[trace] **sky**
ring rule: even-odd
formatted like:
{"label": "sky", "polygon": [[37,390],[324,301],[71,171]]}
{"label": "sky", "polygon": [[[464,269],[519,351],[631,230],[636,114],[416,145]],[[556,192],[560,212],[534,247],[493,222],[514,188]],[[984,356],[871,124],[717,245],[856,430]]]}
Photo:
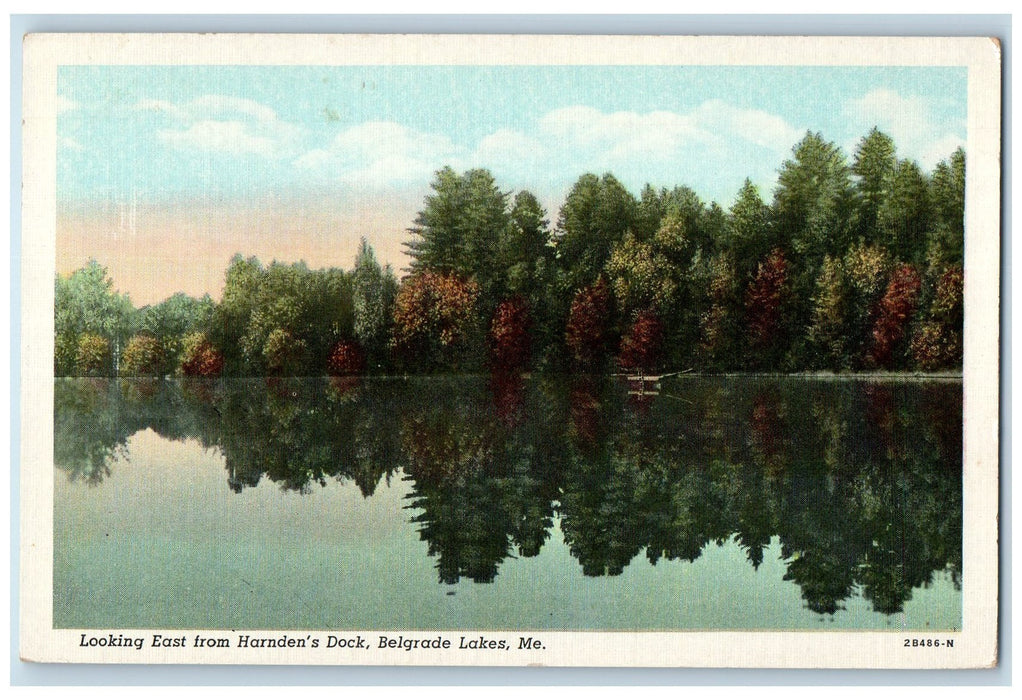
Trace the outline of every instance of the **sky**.
{"label": "sky", "polygon": [[226,67],[220,66],[62,66],[57,75],[57,271],[65,274],[94,258],[108,267],[117,287],[137,304],[154,303],[177,291],[219,298],[226,266],[233,253],[258,256],[263,262],[304,260],[312,267],[351,267],[361,236],[399,271],[408,264],[401,248],[438,168],[489,168],[505,191],[531,190],[546,207],[552,224],[567,192],[582,173],[612,173],[637,196],[646,182],[660,188],[686,184],[704,199],[728,208],[747,177],[770,202],[778,170],[806,131],[819,132],[851,156],[857,143],[874,125],[894,138],[899,157],[916,160],[927,171],[966,142],[966,69],[941,67],[471,66]]}

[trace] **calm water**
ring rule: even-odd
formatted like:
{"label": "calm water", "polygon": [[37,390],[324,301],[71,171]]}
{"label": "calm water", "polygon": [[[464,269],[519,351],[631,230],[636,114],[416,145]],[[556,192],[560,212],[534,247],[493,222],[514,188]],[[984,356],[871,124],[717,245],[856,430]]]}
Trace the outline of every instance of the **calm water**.
{"label": "calm water", "polygon": [[633,395],[628,384],[612,378],[530,379],[476,377],[451,379],[166,381],[69,379],[55,381],[54,623],[68,628],[469,629],[957,629],[961,627],[961,382],[679,377],[665,380],[656,395]]}

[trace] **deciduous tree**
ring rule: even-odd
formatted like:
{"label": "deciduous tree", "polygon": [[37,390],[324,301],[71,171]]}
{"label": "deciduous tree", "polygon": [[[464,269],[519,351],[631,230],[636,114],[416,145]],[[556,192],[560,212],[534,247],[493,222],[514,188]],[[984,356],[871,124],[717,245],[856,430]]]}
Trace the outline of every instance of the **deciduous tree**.
{"label": "deciduous tree", "polygon": [[893,368],[901,362],[900,348],[910,322],[916,310],[921,284],[920,276],[911,265],[902,265],[894,270],[884,296],[881,300],[872,334],[872,343],[869,354],[869,361],[874,367]]}
{"label": "deciduous tree", "polygon": [[783,350],[782,325],[782,309],[787,297],[788,265],[785,255],[779,248],[775,248],[759,266],[755,277],[747,288],[745,296],[745,315],[751,366],[762,368],[770,368],[776,365],[780,351]]}
{"label": "deciduous tree", "polygon": [[573,360],[582,368],[593,369],[602,364],[612,347],[611,327],[612,300],[609,287],[602,276],[595,284],[581,289],[576,293],[570,309],[566,332],[566,345]]}
{"label": "deciduous tree", "polygon": [[332,349],[328,359],[327,370],[330,376],[346,376],[362,374],[365,370],[366,360],[365,354],[358,343],[348,340],[341,340],[336,343]]}
{"label": "deciduous tree", "polygon": [[663,354],[664,332],[663,324],[654,312],[646,310],[637,314],[628,332],[622,340],[621,347],[618,357],[618,363],[622,368],[643,370],[648,372],[659,366]]}
{"label": "deciduous tree", "polygon": [[75,373],[80,376],[113,376],[114,371],[110,343],[105,337],[92,333],[82,333],[78,340],[75,361]]}
{"label": "deciduous tree", "polygon": [[152,376],[162,374],[165,367],[165,356],[162,346],[156,338],[148,334],[137,334],[130,339],[122,355],[119,370],[119,375],[132,377],[137,376]]}
{"label": "deciduous tree", "polygon": [[479,294],[478,285],[472,280],[465,280],[455,275],[425,272],[411,276],[403,282],[396,299],[394,310],[394,348],[408,367],[428,370],[463,367],[470,362],[476,333],[476,304]]}
{"label": "deciduous tree", "polygon": [[931,371],[942,369],[961,369],[963,357],[962,337],[963,331],[963,303],[964,277],[961,267],[951,267],[939,277],[926,320],[921,324],[912,340],[911,351],[914,361],[920,369]]}
{"label": "deciduous tree", "polygon": [[181,371],[185,376],[204,377],[212,377],[219,376],[224,370],[224,358],[221,352],[215,348],[203,333],[196,332],[188,335],[182,340],[181,363]]}
{"label": "deciduous tree", "polygon": [[504,372],[513,372],[524,368],[528,365],[531,355],[530,331],[531,321],[527,304],[520,296],[500,302],[491,322],[489,340],[491,366],[496,370]]}

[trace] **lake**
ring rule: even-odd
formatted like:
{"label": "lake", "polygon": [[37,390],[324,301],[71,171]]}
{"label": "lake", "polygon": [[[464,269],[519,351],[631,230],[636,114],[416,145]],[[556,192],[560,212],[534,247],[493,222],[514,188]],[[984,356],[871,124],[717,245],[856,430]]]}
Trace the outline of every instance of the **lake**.
{"label": "lake", "polygon": [[149,380],[55,379],[54,626],[60,628],[459,630],[692,630],[833,629],[956,630],[962,625],[962,386],[960,380],[679,376],[641,386],[613,377],[475,377],[445,378]]}

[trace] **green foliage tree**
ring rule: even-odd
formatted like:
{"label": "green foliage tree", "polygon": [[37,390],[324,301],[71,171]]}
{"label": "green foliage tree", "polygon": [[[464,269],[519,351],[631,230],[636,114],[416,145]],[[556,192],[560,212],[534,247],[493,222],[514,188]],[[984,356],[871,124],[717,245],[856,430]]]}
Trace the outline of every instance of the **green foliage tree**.
{"label": "green foliage tree", "polygon": [[146,333],[142,333],[132,337],[125,348],[120,364],[119,375],[131,377],[162,375],[166,366],[164,349],[156,338]]}
{"label": "green foliage tree", "polygon": [[[108,372],[112,374],[120,352],[130,335],[135,311],[128,296],[114,291],[114,284],[106,269],[94,260],[90,260],[86,265],[67,276],[57,275],[55,281],[54,316],[55,348],[55,372],[58,376],[74,374],[82,334],[106,339],[111,362]],[[98,371],[96,367],[90,365],[89,373]],[[96,348],[94,340],[90,337],[89,344]]]}
{"label": "green foliage tree", "polygon": [[351,336],[353,332],[353,306],[351,277],[339,269],[311,270],[302,262],[289,265],[275,262],[264,269],[256,259],[245,260],[236,255],[228,269],[223,300],[216,310],[211,327],[211,343],[223,351],[228,373],[234,375],[291,374],[318,375],[323,372],[331,348],[338,339]]}
{"label": "green foliage tree", "polygon": [[739,279],[747,281],[755,272],[757,261],[764,259],[778,243],[772,235],[770,219],[770,208],[762,201],[757,188],[747,178],[730,210],[725,231],[725,246],[731,253]]}
{"label": "green foliage tree", "polygon": [[652,243],[645,243],[628,233],[620,244],[615,246],[607,263],[606,272],[621,312],[625,316],[642,309],[656,309],[668,312],[679,302],[678,271],[671,263],[657,239]]}
{"label": "green foliage tree", "polygon": [[232,375],[243,375],[247,373],[242,340],[246,334],[251,316],[255,307],[256,294],[263,276],[263,266],[257,258],[253,257],[246,259],[237,253],[231,260],[225,274],[225,284],[220,304],[216,307],[210,329],[210,342],[222,351],[225,362],[225,371]]}
{"label": "green foliage tree", "polygon": [[497,290],[502,298],[521,296],[535,306],[543,297],[545,288],[552,280],[553,249],[550,244],[550,231],[545,211],[531,191],[522,191],[516,194],[509,215],[509,225],[501,237],[498,261],[501,283]]}
{"label": "green foliage tree", "polygon": [[161,374],[173,373],[181,365],[182,341],[193,332],[204,332],[210,326],[216,305],[208,294],[198,299],[179,292],[159,303],[139,309],[136,318],[137,333],[147,335],[156,340],[162,349],[162,365],[157,372]]}
{"label": "green foliage tree", "polygon": [[353,315],[353,331],[355,337],[367,355],[367,362],[371,368],[378,370],[389,366],[389,358],[387,353],[393,305],[397,294],[398,283],[389,265],[382,269],[371,247],[363,237],[355,262],[352,279]]}
{"label": "green foliage tree", "polygon": [[[792,329],[806,329],[811,323],[811,299],[825,255],[841,255],[851,242],[855,228],[855,192],[851,178],[851,171],[841,150],[818,133],[809,132],[793,149],[793,157],[782,164],[774,194],[772,217],[780,245],[788,256],[791,293],[787,319]],[[808,344],[803,330],[791,336],[787,362],[790,367],[801,367],[807,363]]]}
{"label": "green foliage tree", "polygon": [[858,142],[853,158],[852,172],[856,180],[856,187],[858,195],[857,218],[857,231],[860,239],[868,243],[877,243],[881,239],[879,220],[881,210],[892,194],[897,162],[894,141],[875,127]]}
{"label": "green foliage tree", "polygon": [[876,245],[858,244],[849,249],[843,258],[842,267],[846,281],[848,294],[845,307],[847,316],[846,336],[843,344],[851,365],[855,370],[865,367],[868,350],[872,340],[871,336],[875,323],[878,305],[885,290],[892,263],[886,250]]}
{"label": "green foliage tree", "polygon": [[707,307],[700,317],[699,324],[700,332],[699,357],[702,364],[710,370],[719,370],[730,369],[739,365],[740,354],[742,350],[740,342],[740,327],[743,311],[739,292],[740,286],[734,266],[726,254],[720,254],[711,263],[711,276],[707,289]]}
{"label": "green foliage tree", "polygon": [[109,340],[102,336],[87,332],[79,336],[76,353],[74,371],[79,376],[113,376],[113,359]]}
{"label": "green foliage tree", "polygon": [[410,232],[414,238],[406,244],[413,274],[424,272],[456,275],[466,279],[473,279],[480,289],[483,311],[491,311],[498,301],[503,271],[499,268],[501,241],[509,226],[508,195],[499,189],[491,173],[483,169],[472,169],[459,176],[451,167],[446,167],[436,173],[430,196],[426,197],[424,208],[419,213]]}
{"label": "green foliage tree", "polygon": [[[599,320],[610,346],[642,313],[653,312],[663,328],[663,366],[705,369],[771,369],[862,368],[875,360],[871,349],[889,273],[905,264],[922,271],[916,306],[923,311],[911,330],[914,361],[921,367],[954,363],[955,346],[933,351],[939,329],[957,327],[938,312],[937,296],[951,294],[943,276],[963,264],[965,153],[960,148],[928,175],[914,161],[898,160],[893,139],[874,128],[859,141],[850,166],[839,148],[816,133],[806,133],[781,167],[769,206],[747,178],[729,210],[704,202],[687,186],[658,189],[646,184],[637,200],[613,175],[582,174],[560,208],[554,234],[537,197],[525,190],[511,198],[486,170],[438,170],[407,243],[412,275],[402,286],[405,308],[398,311],[399,284],[389,267],[382,267],[363,239],[351,273],[336,269],[311,270],[303,263],[262,265],[257,258],[233,257],[228,267],[221,302],[179,294],[136,311],[96,262],[55,281],[54,371],[59,375],[76,373],[83,333],[107,339],[113,374],[131,335],[151,336],[163,348],[161,374],[176,371],[238,375],[321,374],[338,343],[355,342],[366,354],[369,372],[387,371],[399,354],[407,370],[481,367],[494,325],[513,327],[510,302],[527,311],[530,354],[541,369],[566,370],[592,342],[595,319],[581,323],[577,304],[592,297],[602,278],[608,298],[608,316]],[[417,343],[424,349],[421,361],[414,358]],[[412,307],[426,315],[413,320]]]}
{"label": "green foliage tree", "polygon": [[635,221],[637,204],[635,199],[614,176],[608,173],[601,178],[593,174],[585,174],[576,181],[560,210],[555,240],[555,247],[558,263],[566,273],[570,287],[576,289],[595,283],[610,256],[614,245],[622,240]]}
{"label": "green foliage tree", "polygon": [[809,132],[793,149],[794,158],[784,162],[779,172],[777,187],[774,194],[773,215],[782,240],[797,258],[804,261],[804,267],[815,276],[816,268],[826,254],[841,252],[848,244],[854,201],[850,170],[840,149],[817,133]]}
{"label": "green foliage tree", "polygon": [[964,150],[959,148],[952,155],[949,160],[941,161],[934,170],[931,180],[930,194],[934,212],[934,222],[930,240],[928,257],[931,263],[941,266],[954,265],[964,265],[964,221],[966,158]]}
{"label": "green foliage tree", "polygon": [[964,276],[961,267],[952,267],[943,273],[938,280],[932,301],[926,315],[925,320],[918,328],[912,340],[911,351],[916,366],[926,371],[933,371],[943,369],[961,369],[963,357],[963,306]]}
{"label": "green foliage tree", "polygon": [[926,176],[914,161],[903,160],[898,163],[893,175],[890,193],[879,209],[877,216],[880,243],[886,246],[896,260],[917,264],[923,261],[927,245],[927,235],[931,228],[931,205],[929,199],[929,183]]}
{"label": "green foliage tree", "polygon": [[817,368],[829,368],[834,369],[846,367],[849,359],[847,347],[849,327],[847,306],[848,302],[848,293],[844,270],[839,259],[828,256],[824,260],[817,283],[817,288],[813,298],[812,323],[808,331],[809,339],[812,349],[812,367]]}

